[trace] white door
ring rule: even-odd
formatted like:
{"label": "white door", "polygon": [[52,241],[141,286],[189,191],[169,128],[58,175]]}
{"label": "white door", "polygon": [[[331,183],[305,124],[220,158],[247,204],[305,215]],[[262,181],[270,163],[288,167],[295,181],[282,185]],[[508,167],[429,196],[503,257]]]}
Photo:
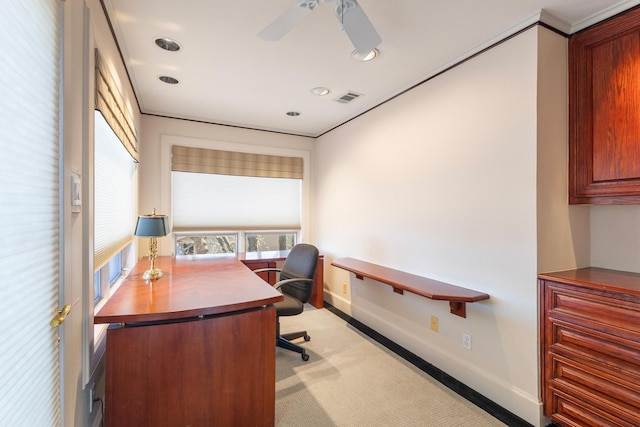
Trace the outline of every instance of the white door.
{"label": "white door", "polygon": [[0,424],[10,426],[59,426],[61,417],[59,351],[58,329],[49,326],[59,305],[60,261],[60,178],[59,105],[61,0],[3,0],[0,16],[0,39],[3,49],[0,70],[2,85],[0,92]]}

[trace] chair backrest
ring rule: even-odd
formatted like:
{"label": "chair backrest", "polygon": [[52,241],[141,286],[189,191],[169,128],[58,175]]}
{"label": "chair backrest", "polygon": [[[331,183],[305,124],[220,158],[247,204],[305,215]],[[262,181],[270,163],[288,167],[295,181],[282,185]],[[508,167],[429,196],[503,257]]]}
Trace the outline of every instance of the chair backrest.
{"label": "chair backrest", "polygon": [[[280,280],[296,278],[304,278],[313,279],[317,267],[319,252],[315,246],[308,244],[301,243],[294,246],[287,257],[281,269],[280,276]],[[281,286],[282,292],[292,296],[305,303],[309,301],[312,293],[313,286],[313,282],[293,282]]]}

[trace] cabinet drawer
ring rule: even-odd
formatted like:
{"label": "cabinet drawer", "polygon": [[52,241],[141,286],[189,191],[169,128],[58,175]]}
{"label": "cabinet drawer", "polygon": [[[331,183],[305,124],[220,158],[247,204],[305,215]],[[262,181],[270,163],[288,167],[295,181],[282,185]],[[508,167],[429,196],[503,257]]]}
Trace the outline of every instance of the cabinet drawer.
{"label": "cabinet drawer", "polygon": [[605,411],[591,405],[582,399],[574,397],[575,395],[568,394],[556,389],[552,389],[551,404],[552,408],[549,414],[553,420],[567,427],[603,427],[607,426],[626,427],[638,427],[640,421],[635,417],[628,419],[621,418],[609,411]]}
{"label": "cabinet drawer", "polygon": [[636,337],[621,337],[567,322],[559,319],[551,319],[551,333],[550,350],[567,354],[582,354],[585,358],[599,361],[610,369],[618,369],[623,372],[640,372],[640,343]]}
{"label": "cabinet drawer", "polygon": [[578,323],[581,319],[597,325],[598,329],[611,329],[618,330],[628,335],[633,334],[640,337],[640,302],[630,299],[625,299],[601,293],[597,294],[554,285],[549,287],[548,292],[551,292],[551,306],[548,315],[572,315]]}
{"label": "cabinet drawer", "polygon": [[640,274],[595,268],[583,268],[540,275],[541,283],[540,317],[541,347],[541,380],[544,414],[565,427],[604,426],[640,427]]}
{"label": "cabinet drawer", "polygon": [[587,397],[589,402],[594,406],[598,406],[607,411],[616,408],[617,412],[635,414],[640,425],[640,389],[639,379],[640,372],[613,370],[605,365],[596,362],[571,359],[557,354],[550,353],[552,372],[551,384],[554,388],[569,391],[577,391]]}

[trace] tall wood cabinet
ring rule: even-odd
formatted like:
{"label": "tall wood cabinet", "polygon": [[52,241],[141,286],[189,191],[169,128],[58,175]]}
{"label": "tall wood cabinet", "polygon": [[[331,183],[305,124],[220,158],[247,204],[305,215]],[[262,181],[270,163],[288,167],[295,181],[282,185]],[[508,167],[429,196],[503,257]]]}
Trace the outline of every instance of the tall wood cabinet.
{"label": "tall wood cabinet", "polygon": [[542,394],[545,415],[564,426],[640,426],[640,274],[593,268],[580,269],[540,275],[541,371]]}
{"label": "tall wood cabinet", "polygon": [[569,39],[569,159],[569,203],[574,204],[640,204],[640,59],[640,7],[575,35]]}

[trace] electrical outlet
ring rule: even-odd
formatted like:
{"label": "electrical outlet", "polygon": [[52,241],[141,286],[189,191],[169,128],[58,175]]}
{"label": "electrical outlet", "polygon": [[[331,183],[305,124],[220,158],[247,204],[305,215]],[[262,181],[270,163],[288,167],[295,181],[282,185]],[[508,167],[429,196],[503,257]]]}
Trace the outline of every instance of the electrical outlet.
{"label": "electrical outlet", "polygon": [[470,350],[472,349],[472,336],[471,334],[467,332],[463,332],[462,344],[465,349]]}
{"label": "electrical outlet", "polygon": [[347,294],[347,285],[348,284],[344,283],[343,283],[342,287],[343,285],[342,290],[343,294]]}
{"label": "electrical outlet", "polygon": [[430,325],[431,330],[438,332],[438,317],[434,316],[431,316],[431,320]]}

